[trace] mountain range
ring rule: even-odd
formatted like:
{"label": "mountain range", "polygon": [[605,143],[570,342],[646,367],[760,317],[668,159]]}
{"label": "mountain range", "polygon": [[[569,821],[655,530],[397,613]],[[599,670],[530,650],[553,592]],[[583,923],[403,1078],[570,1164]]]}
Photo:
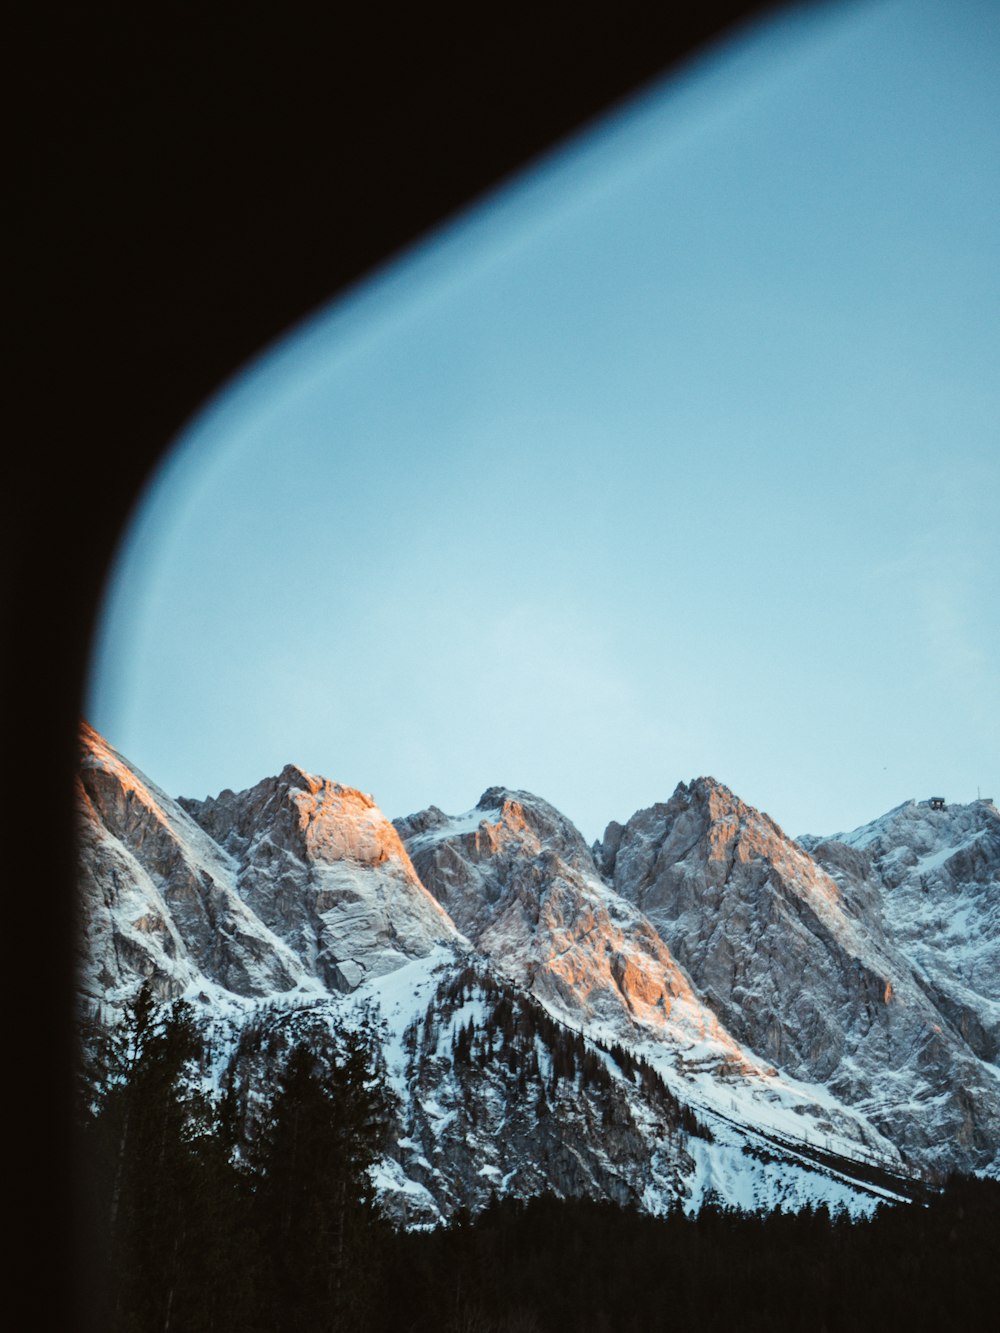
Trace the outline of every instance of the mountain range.
{"label": "mountain range", "polygon": [[267,1034],[313,1023],[364,1024],[379,1035],[382,1074],[394,1096],[396,1121],[374,1179],[386,1212],[407,1226],[429,1226],[502,1195],[610,1198],[655,1214],[715,1201],[751,1210],[824,1204],[861,1215],[958,1170],[1000,1176],[1000,814],[988,799],[949,807],[912,799],[858,830],[796,839],[711,777],[678,784],[671,797],[609,827],[591,848],[565,816],[529,792],[490,787],[470,811],[452,817],[434,807],[390,823],[369,795],[290,765],[247,790],[200,801],[170,798],[84,724],[79,775],[80,1001],[83,1017],[112,1025],[144,980],[163,1001],[183,996],[193,1004],[212,1056],[202,1072],[207,1092],[238,1086],[249,1108],[274,1073]]}

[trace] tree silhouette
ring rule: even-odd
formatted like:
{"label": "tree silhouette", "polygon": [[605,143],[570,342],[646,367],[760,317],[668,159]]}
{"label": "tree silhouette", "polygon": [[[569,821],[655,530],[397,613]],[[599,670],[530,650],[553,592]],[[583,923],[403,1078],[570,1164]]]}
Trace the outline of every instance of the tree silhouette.
{"label": "tree silhouette", "polygon": [[363,1328],[382,1232],[369,1171],[383,1146],[390,1110],[389,1097],[377,1076],[376,1053],[369,1033],[348,1031],[333,1035],[319,1024],[291,1048],[260,1134],[254,1157],[259,1178],[256,1194],[257,1223],[263,1252],[267,1257],[267,1307],[270,1313],[269,1327],[279,1331],[346,1330]]}

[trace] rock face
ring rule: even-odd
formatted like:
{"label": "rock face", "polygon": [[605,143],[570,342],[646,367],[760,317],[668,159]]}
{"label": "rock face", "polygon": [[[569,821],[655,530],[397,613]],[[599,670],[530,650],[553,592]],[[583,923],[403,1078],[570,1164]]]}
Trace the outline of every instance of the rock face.
{"label": "rock face", "polygon": [[476,1211],[497,1191],[525,1198],[550,1189],[563,1197],[586,1196],[639,1205],[657,1200],[660,1208],[687,1193],[687,1180],[695,1169],[681,1107],[654,1078],[638,1087],[626,1071],[553,1018],[524,991],[507,983],[481,961],[421,977],[419,964],[405,971],[414,975],[407,1002],[398,1009],[384,994],[380,1008],[394,1031],[388,1075],[395,1082],[401,1105],[400,1131],[391,1167],[385,1172],[388,1200],[401,1221],[436,1221],[462,1207]]}
{"label": "rock face", "polygon": [[399,1114],[394,1141],[377,1175],[381,1196],[399,1220],[424,1224],[485,1203],[491,1192],[589,1194],[661,1211],[678,1200],[691,1209],[710,1196],[746,1208],[826,1202],[864,1211],[878,1196],[907,1194],[908,1175],[960,1168],[1000,1173],[1000,816],[989,802],[937,811],[911,802],[861,830],[796,842],[713,779],[701,778],[607,832],[592,850],[560,812],[530,793],[491,787],[468,814],[451,817],[434,807],[390,825],[368,795],[290,767],[248,789],[202,801],[172,801],[87,727],[83,729],[80,774],[81,987],[86,1008],[106,1021],[145,978],[164,999],[182,994],[196,1002],[218,1076],[241,1082],[248,1105],[272,1077],[269,1032],[285,1023],[376,1021]]}
{"label": "rock face", "polygon": [[[766,816],[752,809],[711,778],[679,785],[669,802],[638,812],[624,827],[612,826],[594,856],[618,892],[646,913],[701,995],[738,1040],[799,1079],[823,1083],[839,1100],[860,1112],[923,1167],[985,1169],[994,1165],[1000,1138],[1000,1085],[990,1055],[997,1039],[988,958],[997,959],[996,911],[984,871],[997,851],[989,817],[963,813],[954,826],[929,825],[930,810],[908,821],[897,816],[836,840],[793,842]],[[944,919],[969,923],[975,914],[990,943],[962,950]],[[942,923],[935,940],[924,930],[929,918]],[[962,878],[975,866],[975,888]],[[939,873],[936,891],[926,879]],[[960,900],[964,915],[951,916]]]}

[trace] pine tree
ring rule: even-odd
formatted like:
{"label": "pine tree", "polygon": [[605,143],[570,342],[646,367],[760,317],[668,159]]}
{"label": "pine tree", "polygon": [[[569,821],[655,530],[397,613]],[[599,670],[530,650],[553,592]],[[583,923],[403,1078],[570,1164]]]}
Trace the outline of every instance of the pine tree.
{"label": "pine tree", "polygon": [[126,1008],[122,1023],[109,1037],[103,1055],[103,1076],[94,1093],[94,1106],[85,1135],[98,1183],[108,1299],[108,1326],[114,1329],[167,1330],[196,1325],[178,1322],[178,1301],[188,1282],[186,1262],[194,1216],[190,1202],[198,1196],[198,1159],[193,1144],[212,1130],[209,1109],[190,1076],[202,1049],[190,1007],[181,1001],[161,1012],[147,983]]}
{"label": "pine tree", "polygon": [[375,1076],[375,1056],[370,1034],[345,1031],[334,1043],[326,1029],[317,1028],[290,1051],[258,1143],[256,1207],[261,1245],[268,1262],[266,1302],[272,1328],[279,1332],[364,1329],[372,1295],[371,1284],[377,1264],[380,1228],[368,1169],[376,1159],[384,1140],[390,1107],[383,1087]]}

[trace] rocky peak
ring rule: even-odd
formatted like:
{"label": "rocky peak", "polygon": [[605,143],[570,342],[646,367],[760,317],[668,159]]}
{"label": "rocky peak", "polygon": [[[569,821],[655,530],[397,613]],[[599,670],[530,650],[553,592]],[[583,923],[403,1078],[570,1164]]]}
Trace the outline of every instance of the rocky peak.
{"label": "rocky peak", "polygon": [[476,808],[484,812],[489,838],[495,839],[497,844],[508,841],[538,850],[545,849],[568,865],[586,873],[593,873],[595,868],[592,854],[582,836],[572,822],[547,802],[528,792],[492,787],[482,795]]}
{"label": "rocky peak", "polygon": [[830,839],[865,853],[887,884],[902,883],[915,868],[920,874],[933,875],[948,864],[959,877],[973,868],[972,862],[992,880],[1000,876],[1000,813],[991,801],[983,800],[936,809],[927,801],[910,800],[880,818],[849,833],[836,834]]}
{"label": "rocky peak", "polygon": [[397,831],[368,794],[288,764],[281,772],[240,793],[226,792],[202,802],[185,800],[185,809],[236,861],[238,893],[268,927],[287,940],[309,969],[325,986],[350,991],[369,973],[379,974],[411,957],[424,956],[439,940],[457,938],[453,923],[421,883]]}
{"label": "rocky peak", "polygon": [[[898,890],[893,904],[872,877],[884,863],[883,885],[900,884],[899,866],[917,855],[899,840],[902,825],[910,825],[925,868],[975,847],[988,836],[988,817],[954,816],[944,835],[947,813],[900,808],[872,826],[836,840],[792,842],[772,820],[708,778],[678,788],[667,805],[641,811],[611,838],[616,847],[611,863],[615,890],[642,909],[727,1029],[757,1053],[803,1081],[821,1081],[920,1156],[936,1153],[942,1134],[960,1144],[965,1167],[985,1165],[1000,1124],[1000,1105],[993,1079],[973,1057],[1000,1043],[1000,1028],[982,1022],[982,1008],[952,987],[947,999],[939,965],[948,945],[943,937],[933,948],[938,970],[932,979],[905,943],[908,920],[913,941],[931,923],[908,908]],[[906,1118],[905,1106],[915,1098],[938,1098],[934,1127]],[[998,975],[993,944],[975,961],[982,974]],[[961,849],[940,846],[963,830]],[[963,1086],[977,1089],[972,1113]],[[987,938],[997,939],[995,914]],[[903,1115],[905,1137],[893,1122]],[[953,932],[954,916],[940,929]]]}
{"label": "rocky peak", "polygon": [[613,820],[608,825],[603,839],[595,843],[592,850],[596,862],[604,875],[610,879],[614,879],[616,860],[627,828],[629,832],[628,843],[633,845],[638,835],[661,843],[670,837],[676,826],[680,823],[682,837],[684,829],[693,827],[691,815],[693,810],[700,806],[708,806],[709,818],[721,819],[734,814],[734,804],[740,804],[730,791],[711,778],[698,778],[687,784],[683,782],[678,783],[670,799],[635,812],[625,825]]}
{"label": "rocky peak", "polygon": [[623,826],[613,822],[594,849],[595,860],[615,888],[645,911],[664,909],[673,916],[693,907],[705,889],[714,897],[730,882],[734,865],[776,867],[804,893],[822,901],[824,908],[835,902],[839,893],[832,880],[818,872],[814,864],[769,816],[744,803],[725,786],[709,776],[678,784],[670,800],[639,811]]}
{"label": "rocky peak", "polygon": [[[419,876],[469,938],[475,940],[501,905],[514,897],[536,916],[540,897],[551,877],[562,872],[597,878],[593,857],[575,826],[552,806],[529,792],[491,786],[468,813],[448,817],[435,807],[396,821],[396,829],[400,833]],[[529,876],[522,873],[528,864],[534,868]]]}
{"label": "rocky peak", "polygon": [[928,801],[908,801],[871,823],[826,840],[803,840],[841,883],[844,891],[877,901],[879,912],[897,948],[906,956],[925,992],[977,1056],[995,1065],[1000,1057],[1000,814],[992,802],[980,800],[933,809]]}
{"label": "rocky peak", "polygon": [[167,993],[186,988],[198,975],[239,994],[282,992],[302,985],[342,991],[431,951],[439,941],[459,939],[451,920],[420,882],[396,831],[367,793],[310,774],[292,764],[240,794],[227,790],[203,801],[173,801],[136,772],[88,727],[81,766],[81,826],[92,852],[85,858],[92,939],[105,934],[117,942],[115,949],[100,948],[106,972],[111,956],[120,960],[115,977],[123,981],[131,973],[161,977]]}
{"label": "rocky peak", "polygon": [[265,840],[304,861],[332,863],[344,859],[363,864],[378,864],[393,858],[408,868],[408,859],[397,833],[367,793],[312,775],[293,765],[286,765],[278,776],[266,778],[241,794],[226,790],[217,797],[200,801],[182,798],[180,803],[204,830],[241,861]]}

